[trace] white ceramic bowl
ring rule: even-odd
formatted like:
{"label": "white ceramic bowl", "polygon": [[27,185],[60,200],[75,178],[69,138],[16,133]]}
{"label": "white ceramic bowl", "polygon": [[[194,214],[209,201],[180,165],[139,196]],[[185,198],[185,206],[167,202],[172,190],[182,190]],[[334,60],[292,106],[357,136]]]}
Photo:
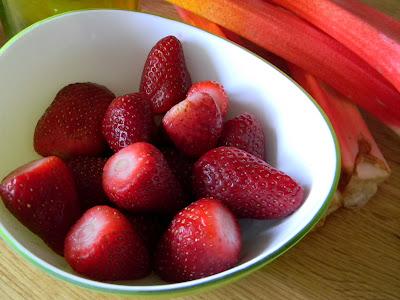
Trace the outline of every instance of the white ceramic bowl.
{"label": "white ceramic bowl", "polygon": [[73,272],[63,259],[55,254],[39,239],[23,226],[0,203],[0,234],[9,245],[29,261],[56,277],[78,285],[108,292],[124,294],[174,294],[192,291],[230,281],[259,268],[285,252],[302,238],[320,219],[328,205],[338,181],[340,160],[337,142],[328,120],[311,98],[281,72],[258,57],[240,47],[208,33],[182,23],[147,14],[123,11],[93,10],[60,15],[35,24],[10,40],[0,51],[0,178],[18,166],[39,157],[33,150],[33,136],[35,124],[58,90],[69,83],[92,81],[106,86],[118,95],[138,90],[141,73],[147,53],[160,38],[173,34],[182,41],[188,67],[194,82],[202,80],[217,80],[225,86],[231,100],[230,117],[245,111],[253,112],[262,120],[266,136],[268,161],[297,179],[305,188],[307,197],[300,209],[290,216],[278,221],[265,221],[245,220],[241,222],[244,240],[242,257],[238,266],[224,272],[198,280],[168,285],[154,276],[136,281],[112,283],[97,282],[82,277]]}

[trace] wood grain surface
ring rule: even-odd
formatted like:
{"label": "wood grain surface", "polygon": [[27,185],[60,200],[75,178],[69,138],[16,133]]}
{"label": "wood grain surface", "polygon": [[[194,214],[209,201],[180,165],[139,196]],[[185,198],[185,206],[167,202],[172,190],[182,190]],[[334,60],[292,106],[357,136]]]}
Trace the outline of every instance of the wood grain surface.
{"label": "wood grain surface", "polygon": [[[372,118],[368,118],[368,123],[393,172],[390,178],[382,185],[373,199],[362,209],[357,212],[341,209],[327,219],[325,225],[311,233],[296,246],[280,258],[256,272],[236,282],[205,293],[179,298],[188,300],[213,299],[374,299],[400,299],[400,139]],[[30,299],[34,300],[53,299],[78,299],[82,300],[97,299],[127,299],[123,297],[95,293],[52,278],[14,253],[0,239],[0,299]],[[143,10],[174,18],[178,18],[172,7],[161,0],[153,1],[140,1]],[[393,4],[399,0],[392,0]]]}

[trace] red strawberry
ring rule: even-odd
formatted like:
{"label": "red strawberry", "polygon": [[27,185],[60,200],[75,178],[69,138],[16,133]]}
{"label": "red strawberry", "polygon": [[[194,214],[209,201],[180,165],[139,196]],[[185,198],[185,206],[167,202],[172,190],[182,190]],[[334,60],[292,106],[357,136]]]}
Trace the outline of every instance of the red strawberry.
{"label": "red strawberry", "polygon": [[104,168],[103,177],[103,187],[110,200],[120,207],[132,212],[140,213],[145,212],[173,213],[182,207],[183,203],[183,197],[180,185],[176,178],[171,171],[165,159],[160,151],[152,145],[144,142],[140,142],[131,145],[121,150],[112,156],[107,162]]}
{"label": "red strawberry", "polygon": [[212,275],[226,270],[236,265],[239,259],[241,248],[241,238],[240,229],[236,219],[230,211],[218,200],[203,198],[193,203],[176,215],[168,229],[161,239],[156,256],[156,270],[162,279],[172,282],[179,282],[192,280]]}
{"label": "red strawberry", "polygon": [[224,119],[228,111],[229,105],[229,99],[222,85],[215,81],[204,81],[202,82],[198,82],[192,85],[190,88],[187,96],[188,98],[196,94],[201,93],[206,93],[210,95],[214,100],[218,106],[220,110],[221,114]]}
{"label": "red strawberry", "polygon": [[203,197],[210,196],[218,198],[231,209],[238,217],[245,218],[268,219],[282,218],[294,212],[304,202],[304,192],[302,187],[288,175],[274,168],[262,160],[244,151],[234,147],[219,147],[208,152],[197,161],[194,167],[194,189],[197,196]]}
{"label": "red strawberry", "polygon": [[55,155],[65,158],[81,155],[96,155],[102,153],[106,147],[101,131],[101,124],[105,112],[108,106],[115,97],[113,93],[103,86],[91,83],[75,83],[67,86],[60,90],[51,104],[38,122],[35,130],[34,139],[34,147],[37,152],[43,156]]}
{"label": "red strawberry", "polygon": [[112,101],[111,105],[108,108],[103,120],[102,131],[109,145],[115,152],[133,143],[143,141],[148,141],[150,140],[155,129],[155,125],[151,108],[150,103],[144,94],[138,93],[133,93],[124,96],[118,97]]}
{"label": "red strawberry", "polygon": [[193,166],[195,161],[192,159],[185,156],[172,147],[165,147],[160,149],[164,156],[167,161],[170,168],[173,173],[180,182],[183,189],[186,193],[188,195],[192,194],[191,188],[192,182],[192,172]]}
{"label": "red strawberry", "polygon": [[62,256],[63,250],[64,239],[68,231],[73,224],[80,216],[80,208],[71,172],[61,159],[57,157],[51,156],[27,164],[17,169],[11,173],[4,179],[0,185],[0,195],[5,205],[12,214],[23,224],[36,234],[55,251]]}
{"label": "red strawberry", "polygon": [[153,251],[156,247],[162,235],[166,229],[169,223],[168,219],[163,216],[157,215],[128,215],[127,217],[132,225],[136,230],[139,235],[149,250],[149,251]]}
{"label": "red strawberry", "polygon": [[253,114],[248,113],[244,113],[228,121],[224,124],[223,129],[220,140],[220,145],[225,146],[230,146],[238,148],[243,150],[260,158],[264,160],[265,158],[265,139],[261,123]]}
{"label": "red strawberry", "polygon": [[67,164],[71,170],[73,174],[77,189],[79,199],[83,207],[88,208],[98,205],[102,204],[106,204],[108,201],[102,186],[102,175],[104,166],[107,159],[102,157],[79,156],[67,161]]}
{"label": "red strawberry", "polygon": [[105,281],[126,280],[141,278],[150,273],[150,265],[149,254],[145,245],[137,232],[132,226],[127,218],[116,209],[106,206],[96,206],[85,212],[85,213],[71,229],[65,241],[65,258],[72,268],[77,272],[92,279]]}
{"label": "red strawberry", "polygon": [[174,105],[184,99],[191,84],[191,78],[186,66],[182,46],[179,40],[173,36],[167,36],[162,39],[153,47],[148,55],[141,78],[140,91],[145,93],[149,98],[152,105],[153,112],[157,114],[166,112]]}
{"label": "red strawberry", "polygon": [[216,146],[217,142],[222,130],[222,119],[221,114],[214,100],[208,94],[198,93],[179,103],[169,110],[163,119],[162,123],[165,131],[178,149],[188,156],[197,157]]}

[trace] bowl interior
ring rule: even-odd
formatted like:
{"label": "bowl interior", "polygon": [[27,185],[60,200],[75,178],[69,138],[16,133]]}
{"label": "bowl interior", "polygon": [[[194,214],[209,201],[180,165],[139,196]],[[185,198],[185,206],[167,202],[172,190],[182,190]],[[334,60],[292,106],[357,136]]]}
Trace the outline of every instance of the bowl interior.
{"label": "bowl interior", "polygon": [[38,157],[33,150],[33,134],[36,122],[61,87],[73,82],[93,82],[105,85],[118,95],[138,90],[141,73],[148,51],[162,37],[173,34],[182,41],[186,59],[193,81],[208,80],[217,80],[225,86],[231,100],[229,118],[245,111],[253,112],[263,123],[267,141],[266,150],[269,162],[297,179],[305,187],[307,199],[300,209],[287,218],[277,221],[241,220],[244,239],[244,247],[240,264],[231,270],[203,279],[185,283],[168,285],[153,276],[142,280],[109,284],[99,283],[81,278],[70,269],[64,260],[48,249],[43,242],[28,231],[0,204],[1,231],[4,237],[30,259],[60,277],[89,286],[122,291],[160,291],[200,285],[236,274],[267,261],[282,253],[308,231],[326,205],[338,175],[338,160],[334,137],[325,118],[310,98],[278,70],[243,49],[212,35],[181,23],[146,14],[130,12],[102,10],[72,13],[47,20],[26,30],[7,44],[0,53],[0,139],[2,143],[0,150],[0,178],[18,166]]}

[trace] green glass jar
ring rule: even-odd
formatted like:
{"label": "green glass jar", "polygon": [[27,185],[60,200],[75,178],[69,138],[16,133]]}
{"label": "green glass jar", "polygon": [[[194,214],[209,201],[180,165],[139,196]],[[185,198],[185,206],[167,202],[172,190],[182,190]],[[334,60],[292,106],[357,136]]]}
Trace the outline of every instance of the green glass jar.
{"label": "green glass jar", "polygon": [[7,37],[10,37],[19,31],[35,22],[53,15],[72,10],[75,10],[91,8],[109,8],[131,10],[137,10],[138,0],[0,0],[0,17]]}

